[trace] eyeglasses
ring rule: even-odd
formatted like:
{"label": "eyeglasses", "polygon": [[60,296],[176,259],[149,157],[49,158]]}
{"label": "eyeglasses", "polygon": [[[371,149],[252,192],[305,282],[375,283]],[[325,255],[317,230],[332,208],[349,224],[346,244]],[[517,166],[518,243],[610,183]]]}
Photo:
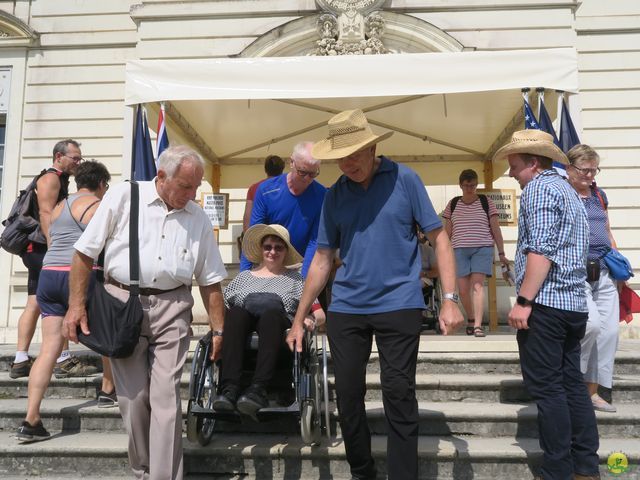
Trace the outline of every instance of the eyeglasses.
{"label": "eyeglasses", "polygon": [[292,168],[297,174],[298,175],[303,178],[307,177],[307,176],[311,178],[316,178],[319,174],[319,170],[313,171],[311,171],[301,170],[296,167],[294,162],[292,160]]}
{"label": "eyeglasses", "polygon": [[273,250],[275,250],[275,252],[280,253],[284,251],[286,247],[285,245],[279,244],[268,244],[266,243],[262,245],[262,248],[264,252],[269,252]]}
{"label": "eyeglasses", "polygon": [[63,156],[67,157],[67,158],[71,159],[75,162],[77,163],[81,163],[83,160],[84,162],[84,158],[79,156],[74,156],[74,157],[64,154]]}
{"label": "eyeglasses", "polygon": [[104,185],[105,190],[108,190],[109,188],[109,183],[107,182],[105,182]]}
{"label": "eyeglasses", "polygon": [[601,171],[599,167],[593,168],[581,168],[574,165],[570,165],[575,169],[581,174],[585,176],[589,175],[594,176],[596,176]]}

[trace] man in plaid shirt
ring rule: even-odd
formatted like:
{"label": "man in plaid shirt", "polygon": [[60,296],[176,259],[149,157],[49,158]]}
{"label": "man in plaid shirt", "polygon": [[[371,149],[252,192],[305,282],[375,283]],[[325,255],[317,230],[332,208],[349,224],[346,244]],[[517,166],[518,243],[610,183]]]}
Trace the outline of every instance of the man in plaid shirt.
{"label": "man in plaid shirt", "polygon": [[508,159],[509,175],[517,180],[523,190],[520,201],[517,252],[515,256],[517,299],[509,315],[509,324],[517,329],[521,368],[526,387],[537,404],[540,442],[544,457],[540,477],[546,480],[598,479],[598,433],[594,411],[580,369],[580,339],[584,336],[588,315],[584,286],[586,279],[586,260],[589,233],[586,212],[575,191],[553,168],[553,162],[568,163],[566,156],[554,144],[551,135],[538,130],[526,130],[513,133],[512,140],[495,153],[494,161]]}

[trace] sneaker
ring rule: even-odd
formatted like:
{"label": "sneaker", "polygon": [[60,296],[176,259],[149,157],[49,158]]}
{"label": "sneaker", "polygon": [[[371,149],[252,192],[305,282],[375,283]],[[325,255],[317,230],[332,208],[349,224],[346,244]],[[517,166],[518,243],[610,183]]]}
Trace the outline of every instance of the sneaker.
{"label": "sneaker", "polygon": [[265,388],[257,384],[251,384],[244,392],[238,400],[236,404],[238,411],[255,419],[257,411],[268,406],[268,401]]}
{"label": "sneaker", "polygon": [[42,421],[38,421],[37,425],[31,426],[27,421],[23,421],[20,427],[17,429],[16,436],[17,439],[23,442],[33,442],[45,440],[50,438],[50,433],[43,427]]}
{"label": "sneaker", "polygon": [[107,393],[101,390],[97,391],[97,404],[98,408],[106,408],[118,406],[118,402],[116,392],[114,388],[114,391],[110,393]]}
{"label": "sneaker", "polygon": [[62,362],[57,363],[54,369],[54,374],[57,379],[76,377],[83,377],[92,375],[97,373],[98,371],[97,367],[85,363],[75,356],[71,356]]}
{"label": "sneaker", "polygon": [[224,386],[220,394],[215,397],[212,404],[213,409],[217,411],[224,412],[233,412],[236,407],[236,402],[238,398],[238,386],[234,384],[229,384]]}
{"label": "sneaker", "polygon": [[596,393],[591,396],[591,399],[594,410],[613,413],[617,411],[616,407],[615,407],[606,401]]}
{"label": "sneaker", "polygon": [[10,373],[10,378],[15,379],[23,377],[28,377],[32,366],[34,361],[32,357],[27,358],[29,359],[16,363],[11,362]]}

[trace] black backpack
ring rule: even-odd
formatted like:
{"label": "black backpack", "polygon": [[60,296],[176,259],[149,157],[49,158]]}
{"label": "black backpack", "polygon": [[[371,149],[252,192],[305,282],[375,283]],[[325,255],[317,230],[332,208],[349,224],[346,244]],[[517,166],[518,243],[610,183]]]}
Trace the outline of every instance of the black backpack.
{"label": "black backpack", "polygon": [[[489,204],[486,195],[482,194],[478,194],[482,207],[485,212],[487,216],[487,219],[490,220],[489,213]],[[451,201],[450,211],[451,219],[453,215],[453,212],[458,202],[462,197],[460,196],[456,196],[458,197],[454,197]]]}
{"label": "black backpack", "polygon": [[5,227],[0,237],[0,246],[9,253],[17,255],[22,255],[26,251],[28,244],[32,242],[46,245],[46,239],[40,228],[39,217],[39,213],[36,188],[38,179],[48,172],[57,172],[54,168],[49,168],[44,170],[32,180],[28,186],[23,190],[21,190],[11,209],[9,216],[2,223]]}

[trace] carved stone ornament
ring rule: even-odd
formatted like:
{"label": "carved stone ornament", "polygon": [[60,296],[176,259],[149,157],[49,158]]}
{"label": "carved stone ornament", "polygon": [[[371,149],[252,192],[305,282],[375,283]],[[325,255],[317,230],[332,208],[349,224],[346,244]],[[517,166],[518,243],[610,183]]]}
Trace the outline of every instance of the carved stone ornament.
{"label": "carved stone ornament", "polygon": [[316,42],[317,46],[315,55],[321,56],[344,55],[382,54],[388,52],[381,39],[385,28],[385,23],[380,13],[373,10],[382,6],[385,0],[316,0],[319,6],[330,13],[324,13],[319,16],[316,25],[320,40]]}
{"label": "carved stone ornament", "polygon": [[1,30],[0,30],[0,38],[6,38],[11,36],[6,32]]}

